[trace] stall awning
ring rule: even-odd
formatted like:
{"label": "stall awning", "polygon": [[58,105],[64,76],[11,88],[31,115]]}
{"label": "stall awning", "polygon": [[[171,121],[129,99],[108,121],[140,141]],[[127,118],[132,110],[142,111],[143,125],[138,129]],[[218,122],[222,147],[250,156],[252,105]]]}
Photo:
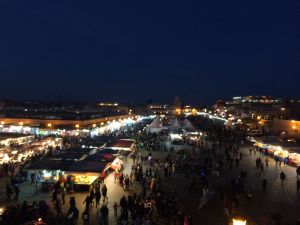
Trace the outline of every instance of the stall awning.
{"label": "stall awning", "polygon": [[77,173],[75,172],[84,173],[99,173],[99,174],[106,170],[108,167],[109,169],[109,164],[106,162],[102,162],[92,161],[82,160],[84,161],[79,161],[75,162],[68,168],[67,172],[70,173]]}
{"label": "stall awning", "polygon": [[59,170],[64,171],[66,170],[72,165],[73,161],[65,160],[59,160],[47,159],[45,160],[41,160],[32,164],[25,168],[27,170],[43,170],[54,171]]}

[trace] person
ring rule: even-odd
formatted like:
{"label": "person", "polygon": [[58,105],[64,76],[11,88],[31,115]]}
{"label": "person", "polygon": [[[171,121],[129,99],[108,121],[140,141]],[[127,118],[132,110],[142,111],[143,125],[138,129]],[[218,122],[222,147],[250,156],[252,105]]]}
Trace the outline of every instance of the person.
{"label": "person", "polygon": [[279,165],[278,164],[279,159],[278,158],[276,155],[274,159],[275,161],[275,166]]}
{"label": "person", "polygon": [[31,184],[35,184],[35,177],[36,179],[35,173],[31,173]]}
{"label": "person", "polygon": [[113,206],[114,212],[114,216],[117,217],[118,215],[118,208],[119,206],[116,201]]}
{"label": "person", "polygon": [[108,225],[108,215],[109,211],[107,205],[105,204],[101,207],[100,211],[101,217],[100,224],[103,225]]}
{"label": "person", "polygon": [[100,202],[101,196],[100,189],[96,189],[95,195],[96,207],[97,208],[99,204],[100,207]]}
{"label": "person", "polygon": [[88,209],[90,208],[90,206],[91,202],[90,195],[87,195],[83,203],[84,204],[86,204],[86,207],[84,208]]}
{"label": "person", "polygon": [[61,192],[62,190],[62,197],[61,195],[62,199],[62,204],[65,204],[65,197],[66,193],[66,189],[63,185]]}
{"label": "person", "polygon": [[266,167],[268,168],[269,164],[269,159],[267,157],[265,160]]}
{"label": "person", "polygon": [[[71,205],[71,206],[68,212],[67,217],[67,224],[71,225],[75,225],[78,219],[79,212],[77,208],[76,209],[75,205]],[[70,200],[71,202],[71,199]]]}
{"label": "person", "polygon": [[35,186],[36,194],[38,191],[38,184],[39,180],[37,179],[36,178]]}
{"label": "person", "polygon": [[298,178],[297,180],[297,193],[299,193],[300,191],[300,180]]}
{"label": "person", "polygon": [[107,196],[107,188],[105,184],[103,184],[101,191],[102,193],[103,199],[104,197],[103,201],[105,201],[105,199]]}
{"label": "person", "polygon": [[62,209],[60,201],[61,200],[57,200],[55,203],[55,208],[57,212],[57,216],[63,215]]}
{"label": "person", "polygon": [[120,200],[120,204],[119,204],[121,208],[121,212],[122,214],[125,209],[126,211],[127,206],[127,201],[125,196],[123,196]]}
{"label": "person", "polygon": [[89,214],[89,210],[87,209],[85,209],[84,213],[83,211],[81,218],[82,216],[83,224],[85,225],[89,225],[90,215]]}
{"label": "person", "polygon": [[262,181],[262,187],[264,193],[266,190],[267,183],[267,179],[265,177]]}
{"label": "person", "polygon": [[283,185],[283,183],[286,178],[286,176],[284,172],[282,170],[280,174],[281,185]]}
{"label": "person", "polygon": [[52,202],[56,202],[57,200],[57,191],[55,188],[52,193]]}
{"label": "person", "polygon": [[21,206],[21,213],[20,211],[22,221],[25,222],[27,220],[28,216],[28,206],[27,201],[24,201],[22,205]]}
{"label": "person", "polygon": [[95,195],[94,189],[92,188],[91,187],[90,194],[90,201],[92,206],[93,206],[93,202]]}

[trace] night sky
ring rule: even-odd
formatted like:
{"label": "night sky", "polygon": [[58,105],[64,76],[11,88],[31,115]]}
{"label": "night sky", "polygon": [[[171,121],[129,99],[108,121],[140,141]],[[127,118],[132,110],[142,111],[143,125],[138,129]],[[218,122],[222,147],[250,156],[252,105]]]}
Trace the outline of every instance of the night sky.
{"label": "night sky", "polygon": [[271,95],[287,97],[300,97],[299,89],[300,77],[300,1],[226,1],[222,0],[208,1],[94,1],[2,0],[0,4],[0,98],[36,99],[41,100],[54,100],[61,96],[64,100],[87,101],[110,100],[128,102],[145,102],[150,99],[156,102],[171,102],[176,95],[186,102],[202,104],[211,103],[217,99],[241,95]]}

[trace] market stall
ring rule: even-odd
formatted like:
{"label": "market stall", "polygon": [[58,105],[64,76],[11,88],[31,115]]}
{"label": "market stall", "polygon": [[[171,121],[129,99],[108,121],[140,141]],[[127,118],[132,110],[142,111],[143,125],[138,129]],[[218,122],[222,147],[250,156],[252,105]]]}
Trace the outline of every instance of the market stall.
{"label": "market stall", "polygon": [[259,149],[259,150],[268,155],[272,156],[281,161],[287,164],[295,166],[300,166],[300,147],[299,145],[298,147],[296,143],[290,143],[277,140],[277,138],[273,137],[270,137],[266,138],[252,138],[251,141],[255,144],[253,145]]}
{"label": "market stall", "polygon": [[45,154],[51,149],[58,148],[56,149],[61,149],[61,145],[62,141],[60,138],[46,138],[44,139],[32,139],[29,143],[25,143],[8,147],[4,147],[0,148],[0,164],[11,162],[14,163],[21,163],[25,162],[29,160],[33,157],[38,155]]}
{"label": "market stall", "polygon": [[42,186],[43,190],[49,190],[52,184],[62,179],[66,179],[65,171],[73,164],[73,161],[69,160],[64,160],[44,159],[46,160],[41,160],[34,163],[28,166],[23,170],[27,172],[27,179],[31,181],[33,177],[40,182],[42,182]]}
{"label": "market stall", "polygon": [[159,117],[155,118],[152,122],[152,123],[147,126],[146,131],[150,133],[157,133],[161,132],[163,128],[162,126],[162,122],[160,118]]}
{"label": "market stall", "polygon": [[0,133],[0,146],[13,146],[20,145],[26,143],[32,142],[34,138],[34,135],[28,134],[10,133]]}
{"label": "market stall", "polygon": [[74,163],[70,166],[66,172],[68,179],[70,183],[69,185],[75,190],[84,190],[86,189],[100,178],[104,178],[107,174],[110,168],[110,164],[111,163],[94,161],[82,160],[83,161],[78,161]]}

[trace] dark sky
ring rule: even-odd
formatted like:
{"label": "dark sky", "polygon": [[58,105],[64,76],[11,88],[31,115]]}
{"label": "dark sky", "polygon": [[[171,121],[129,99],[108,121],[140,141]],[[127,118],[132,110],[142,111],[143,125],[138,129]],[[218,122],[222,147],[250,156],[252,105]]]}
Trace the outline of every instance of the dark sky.
{"label": "dark sky", "polygon": [[2,0],[0,4],[0,98],[14,98],[48,100],[56,100],[60,95],[67,100],[118,100],[128,102],[144,102],[150,99],[157,102],[172,101],[175,95],[189,103],[212,103],[215,99],[241,95],[267,95],[299,97],[300,69],[300,1],[226,1],[222,0],[172,1],[88,1],[40,0],[36,1],[26,0]]}

